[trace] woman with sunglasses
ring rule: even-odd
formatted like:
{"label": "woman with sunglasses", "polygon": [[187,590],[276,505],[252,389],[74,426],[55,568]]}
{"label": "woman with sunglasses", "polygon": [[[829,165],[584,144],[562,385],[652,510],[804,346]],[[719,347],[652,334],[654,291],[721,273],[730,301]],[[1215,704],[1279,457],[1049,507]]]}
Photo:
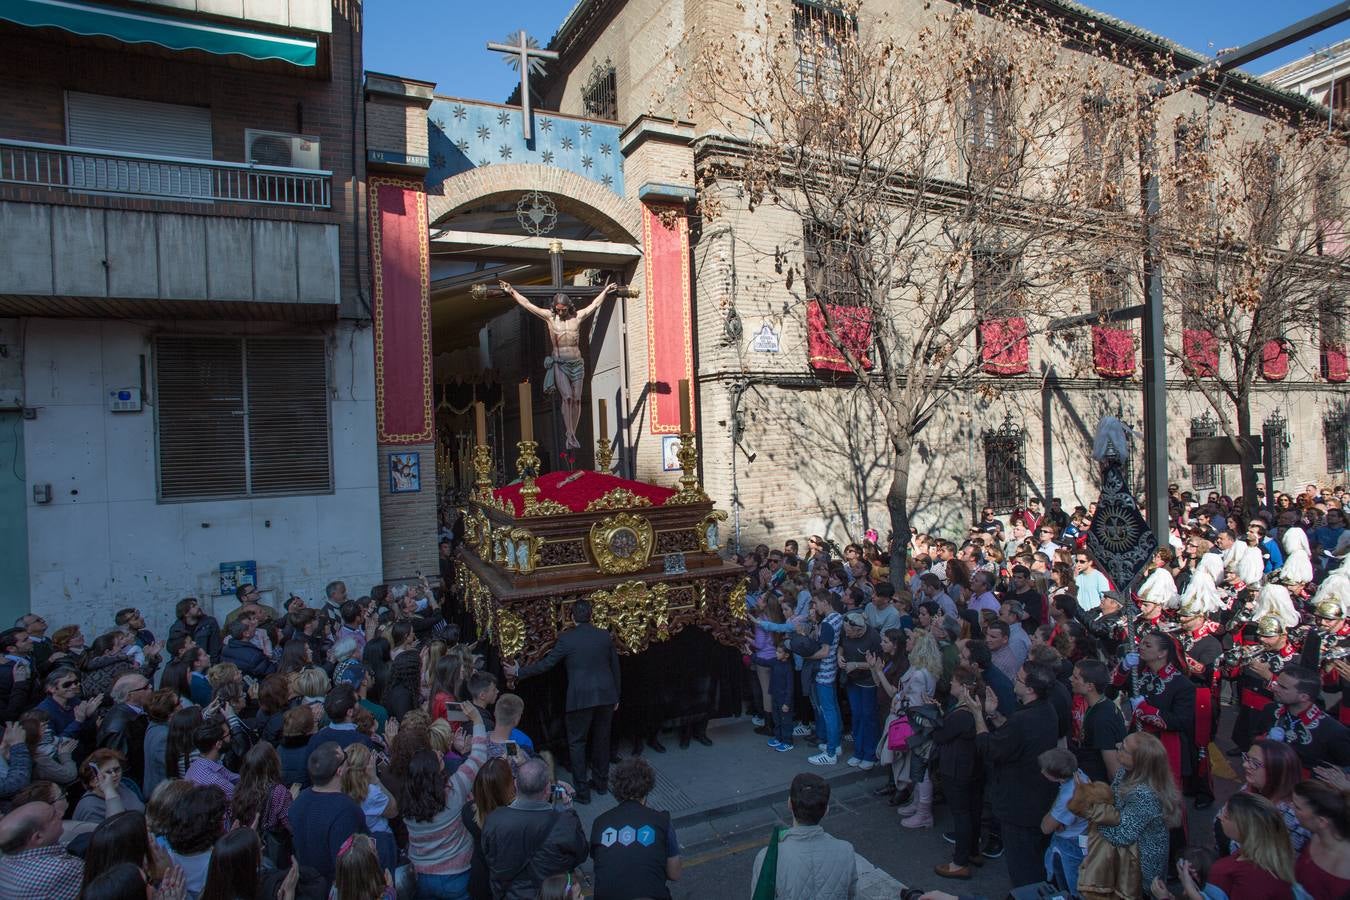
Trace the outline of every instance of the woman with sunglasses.
{"label": "woman with sunglasses", "polygon": [[[1263,739],[1256,740],[1241,758],[1244,783],[1238,792],[1254,794],[1266,798],[1280,812],[1290,837],[1291,847],[1295,854],[1301,852],[1311,838],[1310,832],[1300,824],[1294,805],[1294,790],[1301,778],[1301,764],[1293,748],[1288,743]],[[1214,824],[1216,848],[1220,856],[1226,856],[1239,850],[1225,834],[1217,818]]]}

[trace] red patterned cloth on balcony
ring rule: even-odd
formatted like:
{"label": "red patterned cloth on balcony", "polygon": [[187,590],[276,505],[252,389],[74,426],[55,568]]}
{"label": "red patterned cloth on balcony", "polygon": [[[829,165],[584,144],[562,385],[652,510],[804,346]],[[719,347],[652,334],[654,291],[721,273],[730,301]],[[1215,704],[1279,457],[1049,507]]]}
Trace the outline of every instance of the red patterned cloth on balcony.
{"label": "red patterned cloth on balcony", "polygon": [[1136,365],[1134,337],[1132,329],[1115,328],[1099,325],[1092,328],[1093,342],[1093,358],[1095,372],[1103,377],[1124,378],[1134,374]]}
{"label": "red patterned cloth on balcony", "polygon": [[1289,370],[1289,355],[1282,340],[1270,340],[1263,345],[1261,353],[1261,373],[1263,378],[1269,381],[1280,381],[1287,377]]}
{"label": "red patterned cloth on balcony", "polygon": [[1203,329],[1184,329],[1182,344],[1186,373],[1202,377],[1216,376],[1219,356],[1217,338],[1211,331]]}
{"label": "red patterned cloth on balcony", "polygon": [[[846,373],[852,371],[843,351],[845,348],[856,356],[864,369],[870,370],[873,364],[867,354],[871,346],[872,321],[870,308],[827,304],[823,312],[821,302],[813,300],[808,303],[807,312],[808,344],[808,362],[813,369]],[[826,312],[835,334],[840,341],[837,345],[826,329]]]}
{"label": "red patterned cloth on balcony", "polygon": [[1007,376],[1025,373],[1029,368],[1029,345],[1026,319],[1018,318],[984,320],[979,323],[979,341],[982,369],[985,373]]}
{"label": "red patterned cloth on balcony", "polygon": [[1347,364],[1347,356],[1344,344],[1324,344],[1322,348],[1322,361],[1323,377],[1330,382],[1344,382],[1350,379],[1350,368]]}

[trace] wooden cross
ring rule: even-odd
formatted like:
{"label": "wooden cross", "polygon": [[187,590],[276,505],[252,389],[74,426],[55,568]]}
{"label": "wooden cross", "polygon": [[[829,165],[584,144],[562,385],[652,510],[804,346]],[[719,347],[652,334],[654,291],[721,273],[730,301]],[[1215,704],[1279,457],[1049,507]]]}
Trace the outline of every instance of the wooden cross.
{"label": "wooden cross", "polygon": [[559,55],[556,51],[540,49],[535,41],[527,36],[523,29],[508,38],[512,43],[488,42],[486,46],[490,50],[513,55],[519,58],[507,60],[520,68],[521,77],[521,99],[523,132],[526,142],[532,141],[532,121],[530,101],[529,76],[532,71],[543,74],[543,60],[557,60]]}
{"label": "wooden cross", "polygon": [[[532,301],[541,300],[540,305],[547,308],[552,306],[554,296],[560,293],[565,294],[577,308],[583,307],[586,302],[596,297],[603,288],[599,286],[582,286],[566,284],[564,280],[564,261],[561,241],[553,240],[549,246],[551,277],[549,286],[517,287],[518,292]],[[498,298],[506,296],[496,285],[479,283],[472,286],[470,292],[474,299]],[[616,297],[636,298],[640,296],[640,290],[627,285],[617,285],[612,295]]]}

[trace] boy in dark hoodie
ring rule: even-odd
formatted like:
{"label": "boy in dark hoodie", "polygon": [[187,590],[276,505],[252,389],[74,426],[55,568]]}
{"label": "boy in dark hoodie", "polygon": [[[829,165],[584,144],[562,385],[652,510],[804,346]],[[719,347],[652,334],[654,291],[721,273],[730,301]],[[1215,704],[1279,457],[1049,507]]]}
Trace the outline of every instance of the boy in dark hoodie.
{"label": "boy in dark hoodie", "polygon": [[772,719],[774,730],[774,737],[767,744],[772,748],[782,753],[793,749],[793,737],[794,719],[793,715],[794,689],[796,673],[791,654],[785,642],[780,641],[777,645],[774,659],[770,668],[770,695],[772,703]]}

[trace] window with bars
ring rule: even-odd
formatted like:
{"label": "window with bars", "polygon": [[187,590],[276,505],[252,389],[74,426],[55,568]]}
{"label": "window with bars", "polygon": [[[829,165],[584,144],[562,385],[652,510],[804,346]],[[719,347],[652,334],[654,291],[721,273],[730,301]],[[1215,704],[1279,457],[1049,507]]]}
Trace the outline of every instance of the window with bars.
{"label": "window with bars", "polygon": [[1347,467],[1347,456],[1350,449],[1350,405],[1343,404],[1328,411],[1323,418],[1323,425],[1326,459],[1327,474],[1345,473]]}
{"label": "window with bars", "polygon": [[1318,304],[1318,318],[1321,347],[1343,347],[1345,342],[1345,332],[1344,319],[1346,311],[1342,296],[1333,289],[1328,289],[1320,296]]}
{"label": "window with bars", "polygon": [[1215,293],[1212,283],[1198,273],[1189,273],[1177,279],[1177,291],[1184,329],[1209,331],[1211,327],[1208,310]]}
{"label": "window with bars", "polygon": [[1252,222],[1252,240],[1262,244],[1274,244],[1278,234],[1281,201],[1279,179],[1281,161],[1278,153],[1272,146],[1253,148],[1247,153],[1244,163],[1247,205]]}
{"label": "window with bars", "polygon": [[972,292],[976,317],[981,321],[1007,318],[1016,315],[1020,290],[1019,275],[1019,260],[1017,254],[997,248],[976,249],[972,257]]}
{"label": "window with bars", "polygon": [[617,71],[611,59],[607,58],[602,62],[598,60],[593,62],[591,73],[582,88],[581,96],[585,115],[606,120],[618,120],[617,91]]}
{"label": "window with bars", "polygon": [[991,60],[980,64],[967,87],[966,140],[967,159],[972,177],[983,180],[998,176],[1008,165],[1012,150],[1011,132],[1013,123],[1011,70],[1005,60]]}
{"label": "window with bars", "polygon": [[1087,198],[1090,205],[1104,209],[1122,209],[1125,204],[1125,151],[1117,105],[1102,97],[1090,97],[1083,100],[1083,139],[1084,165],[1087,178]]}
{"label": "window with bars", "polygon": [[1089,296],[1091,312],[1099,316],[1104,316],[1127,305],[1128,297],[1128,283],[1124,270],[1113,263],[1106,263],[1089,276]]}
{"label": "window with bars", "polygon": [[1265,447],[1265,456],[1270,468],[1270,478],[1281,479],[1288,477],[1288,450],[1290,442],[1286,419],[1278,413],[1274,413],[1264,421],[1262,430]]}
{"label": "window with bars", "polygon": [[866,235],[855,233],[847,229],[833,228],[818,222],[804,222],[803,233],[806,283],[812,299],[843,306],[867,306],[867,293],[864,288]]}
{"label": "window with bars", "polygon": [[1176,174],[1176,194],[1179,205],[1190,215],[1197,215],[1208,212],[1209,196],[1209,153],[1210,141],[1206,123],[1197,115],[1191,115],[1177,121],[1174,133],[1174,159]]}
{"label": "window with bars", "polygon": [[818,0],[793,0],[793,24],[799,86],[806,94],[820,88],[829,96],[833,95],[831,87],[842,75],[841,55],[843,46],[856,34],[856,19],[832,4]]}
{"label": "window with bars", "polygon": [[996,513],[1008,512],[1025,504],[1025,430],[1008,416],[998,430],[986,429],[982,436],[986,467],[986,491],[985,506],[993,508]]}
{"label": "window with bars", "polygon": [[[1217,488],[1217,464],[1196,464],[1191,467],[1191,483],[1194,490],[1204,490]],[[1190,425],[1190,436],[1194,438],[1208,438],[1217,436],[1217,423],[1207,411],[1201,416],[1192,418]]]}
{"label": "window with bars", "polygon": [[155,367],[159,493],[160,500],[196,500],[322,493],[332,492],[332,481],[326,344],[322,337],[246,338],[182,336],[162,336],[155,340]]}

